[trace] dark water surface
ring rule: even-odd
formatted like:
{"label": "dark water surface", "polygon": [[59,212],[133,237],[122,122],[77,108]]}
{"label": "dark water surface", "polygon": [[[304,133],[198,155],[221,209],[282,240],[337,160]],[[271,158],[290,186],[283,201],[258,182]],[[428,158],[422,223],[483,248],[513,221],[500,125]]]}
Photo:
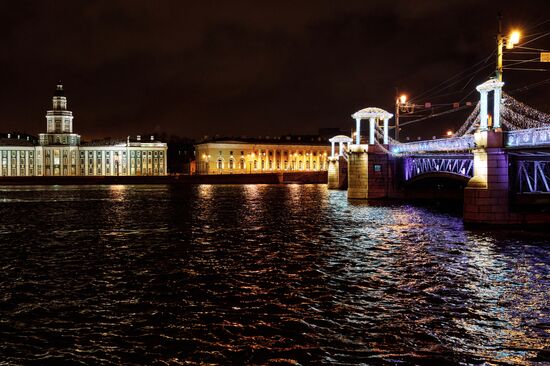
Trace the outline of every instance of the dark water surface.
{"label": "dark water surface", "polygon": [[198,363],[243,364],[483,364],[548,364],[550,349],[550,247],[547,233],[465,231],[460,217],[412,205],[348,203],[345,192],[328,191],[324,185],[248,186],[202,186],[0,187],[0,364],[194,364]]}

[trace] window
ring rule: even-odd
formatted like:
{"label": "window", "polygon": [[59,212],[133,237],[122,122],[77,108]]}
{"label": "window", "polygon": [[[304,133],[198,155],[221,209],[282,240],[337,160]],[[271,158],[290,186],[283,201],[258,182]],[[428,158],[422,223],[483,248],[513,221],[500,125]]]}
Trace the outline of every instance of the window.
{"label": "window", "polygon": [[217,164],[217,168],[219,169],[223,169],[223,161],[222,159],[218,159]]}
{"label": "window", "polygon": [[243,170],[245,169],[245,161],[246,160],[242,159],[240,161],[240,169]]}
{"label": "window", "polygon": [[53,151],[54,153],[53,164],[55,165],[59,165],[60,163],[60,150],[57,149]]}
{"label": "window", "polygon": [[235,160],[231,159],[229,161],[229,169],[232,169],[230,170],[234,169],[234,161]]}

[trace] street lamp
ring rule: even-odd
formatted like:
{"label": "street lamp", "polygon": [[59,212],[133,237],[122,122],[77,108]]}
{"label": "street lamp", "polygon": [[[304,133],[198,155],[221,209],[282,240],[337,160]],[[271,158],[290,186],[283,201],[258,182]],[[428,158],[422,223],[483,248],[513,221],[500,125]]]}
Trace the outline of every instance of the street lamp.
{"label": "street lamp", "polygon": [[515,45],[519,43],[520,37],[520,32],[516,30],[511,32],[508,36],[504,36],[501,32],[501,22],[499,18],[499,31],[497,37],[497,66],[496,75],[498,80],[502,82],[503,66],[503,51],[505,41],[507,49],[512,49]]}
{"label": "street lamp", "polygon": [[396,103],[395,124],[395,140],[399,142],[399,114],[400,110],[405,108],[407,103],[407,95],[403,94],[397,98],[396,99]]}

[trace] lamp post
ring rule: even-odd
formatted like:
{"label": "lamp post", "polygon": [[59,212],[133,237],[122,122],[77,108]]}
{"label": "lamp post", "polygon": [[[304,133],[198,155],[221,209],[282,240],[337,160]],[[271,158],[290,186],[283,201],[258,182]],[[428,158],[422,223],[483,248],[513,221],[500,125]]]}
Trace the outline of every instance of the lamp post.
{"label": "lamp post", "polygon": [[402,95],[396,98],[396,103],[395,124],[395,132],[394,136],[396,141],[399,141],[399,118],[400,114],[399,114],[401,109],[406,107],[407,97],[404,93]]}
{"label": "lamp post", "polygon": [[499,16],[498,23],[497,46],[497,59],[496,76],[499,81],[502,81],[503,67],[503,53],[504,43],[506,40],[506,49],[512,49],[515,45],[519,43],[520,36],[520,32],[516,30],[511,32],[509,36],[505,36],[502,34],[501,23],[502,18],[503,17]]}

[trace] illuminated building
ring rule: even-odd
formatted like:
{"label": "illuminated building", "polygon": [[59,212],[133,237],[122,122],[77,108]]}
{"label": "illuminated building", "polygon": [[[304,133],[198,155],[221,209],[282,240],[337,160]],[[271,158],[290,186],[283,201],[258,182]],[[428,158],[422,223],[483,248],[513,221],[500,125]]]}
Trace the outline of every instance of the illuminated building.
{"label": "illuminated building", "polygon": [[328,166],[327,158],[330,153],[330,146],[326,139],[316,136],[285,136],[261,139],[226,140],[221,139],[195,144],[196,158],[196,168],[198,174],[245,174],[300,171],[304,172],[321,171],[326,171]]}
{"label": "illuminated building", "polygon": [[81,143],[80,135],[73,133],[73,116],[71,111],[67,110],[67,99],[64,94],[63,86],[58,83],[53,100],[53,109],[46,112],[47,132],[40,134],[38,142],[28,137],[21,139],[21,135],[13,135],[9,134],[0,139],[0,176],[116,176],[167,175],[166,157],[167,153],[167,144],[155,141],[153,137],[148,141],[142,141],[140,135],[136,138],[117,141],[112,140],[88,143]]}

